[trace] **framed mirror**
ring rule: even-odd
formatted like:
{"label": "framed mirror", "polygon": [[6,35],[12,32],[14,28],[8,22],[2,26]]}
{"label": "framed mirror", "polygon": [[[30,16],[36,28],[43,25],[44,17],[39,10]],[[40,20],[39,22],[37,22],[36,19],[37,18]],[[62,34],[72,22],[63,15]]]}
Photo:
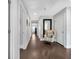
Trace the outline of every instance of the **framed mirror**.
{"label": "framed mirror", "polygon": [[45,34],[46,29],[47,30],[51,30],[52,28],[52,19],[43,19],[43,38]]}

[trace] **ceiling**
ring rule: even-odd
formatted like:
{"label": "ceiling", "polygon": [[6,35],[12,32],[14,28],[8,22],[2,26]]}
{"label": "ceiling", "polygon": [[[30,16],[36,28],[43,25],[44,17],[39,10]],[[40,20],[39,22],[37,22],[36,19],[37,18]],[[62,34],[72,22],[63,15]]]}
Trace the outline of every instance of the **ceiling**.
{"label": "ceiling", "polygon": [[[59,10],[64,7],[66,5],[66,1],[68,0],[23,0],[23,2],[28,11],[29,14],[32,19],[36,19],[41,16],[52,16],[56,13],[54,12],[58,12],[55,10]],[[60,9],[58,9],[58,8],[59,8]],[[62,6],[63,6],[63,7],[62,7]]]}

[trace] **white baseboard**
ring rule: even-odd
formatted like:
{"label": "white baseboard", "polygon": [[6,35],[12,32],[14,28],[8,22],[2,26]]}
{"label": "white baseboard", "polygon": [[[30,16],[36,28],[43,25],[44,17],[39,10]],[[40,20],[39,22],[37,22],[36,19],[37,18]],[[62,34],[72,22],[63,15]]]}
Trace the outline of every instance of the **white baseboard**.
{"label": "white baseboard", "polygon": [[25,48],[26,50],[29,43],[30,39],[28,41],[27,39],[27,43],[26,41],[22,46],[21,44],[20,48],[25,50]]}
{"label": "white baseboard", "polygon": [[64,46],[65,48],[70,49],[72,47],[70,46]]}

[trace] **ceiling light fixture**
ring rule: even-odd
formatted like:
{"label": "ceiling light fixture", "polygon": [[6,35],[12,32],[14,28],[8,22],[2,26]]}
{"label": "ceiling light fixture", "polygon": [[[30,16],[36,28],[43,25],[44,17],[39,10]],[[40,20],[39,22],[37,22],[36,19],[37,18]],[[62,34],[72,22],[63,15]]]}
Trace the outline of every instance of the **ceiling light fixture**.
{"label": "ceiling light fixture", "polygon": [[34,14],[35,15],[37,15],[36,11]]}

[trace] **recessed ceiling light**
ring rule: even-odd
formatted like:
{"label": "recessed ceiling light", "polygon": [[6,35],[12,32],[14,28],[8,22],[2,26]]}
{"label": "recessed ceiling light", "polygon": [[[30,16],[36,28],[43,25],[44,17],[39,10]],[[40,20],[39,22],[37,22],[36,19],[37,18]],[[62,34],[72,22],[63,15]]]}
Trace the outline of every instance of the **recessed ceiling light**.
{"label": "recessed ceiling light", "polygon": [[36,11],[35,13],[34,11],[34,15],[37,15]]}

